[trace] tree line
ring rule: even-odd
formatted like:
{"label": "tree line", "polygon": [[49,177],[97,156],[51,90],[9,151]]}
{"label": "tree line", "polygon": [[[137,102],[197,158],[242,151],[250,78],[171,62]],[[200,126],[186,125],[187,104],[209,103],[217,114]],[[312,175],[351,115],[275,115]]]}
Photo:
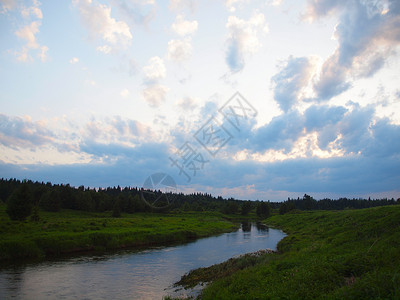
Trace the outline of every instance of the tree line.
{"label": "tree line", "polygon": [[338,210],[348,208],[364,208],[377,206],[399,204],[400,200],[389,199],[353,199],[341,198],[337,200],[326,199],[316,200],[306,194],[302,198],[292,199],[282,202],[239,200],[232,198],[226,199],[220,196],[215,197],[208,193],[194,193],[190,194],[176,193],[163,193],[159,191],[146,190],[136,187],[112,187],[95,189],[82,186],[76,188],[69,185],[47,183],[28,180],[22,181],[15,179],[0,179],[0,198],[2,202],[7,204],[7,212],[12,220],[23,220],[30,216],[31,220],[39,220],[39,208],[47,211],[56,212],[62,209],[68,209],[92,212],[103,212],[110,211],[112,216],[118,217],[123,213],[150,212],[181,211],[219,211],[225,214],[240,214],[245,216],[253,210],[259,218],[267,218],[273,209],[278,210],[282,214],[295,209],[300,210],[315,210],[319,209],[328,210]]}

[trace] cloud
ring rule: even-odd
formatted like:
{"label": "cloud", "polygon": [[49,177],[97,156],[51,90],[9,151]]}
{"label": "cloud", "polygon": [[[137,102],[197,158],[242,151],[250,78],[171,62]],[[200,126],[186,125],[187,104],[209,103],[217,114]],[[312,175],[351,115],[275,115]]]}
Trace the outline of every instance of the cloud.
{"label": "cloud", "polygon": [[104,45],[96,47],[96,50],[100,52],[103,52],[105,54],[110,54],[112,52],[113,48],[111,46],[107,45]]}
{"label": "cloud", "polygon": [[269,0],[268,2],[267,0],[267,5],[276,6],[280,6],[282,4],[283,0]]}
{"label": "cloud", "polygon": [[120,96],[124,98],[126,98],[130,95],[130,91],[128,89],[124,89],[120,92]]}
{"label": "cloud", "polygon": [[303,129],[304,127],[304,116],[297,111],[288,111],[290,112],[275,117],[267,124],[257,129],[252,136],[250,145],[251,149],[258,151],[262,151],[270,149],[276,149],[274,150],[284,149],[285,152],[290,152],[295,143],[304,133]]}
{"label": "cloud", "polygon": [[88,28],[90,39],[96,39],[100,38],[105,44],[98,47],[97,50],[104,53],[108,53],[129,46],[132,39],[132,35],[129,27],[125,21],[118,21],[114,18],[111,17],[111,6],[104,5],[90,0],[74,0],[74,3],[78,8],[82,22]]}
{"label": "cloud", "polygon": [[166,94],[169,90],[169,88],[165,86],[158,84],[154,84],[146,87],[142,92],[142,94],[145,100],[149,105],[153,107],[157,107],[161,105],[165,100]]}
{"label": "cloud", "polygon": [[186,39],[182,40],[170,40],[168,43],[168,48],[167,50],[168,54],[168,59],[173,61],[180,62],[186,60],[191,57],[192,51],[192,47],[190,39]]}
{"label": "cloud", "polygon": [[166,68],[163,61],[160,57],[156,56],[149,59],[149,64],[143,68],[144,78],[144,83],[145,87],[142,91],[142,95],[144,99],[149,105],[153,107],[157,107],[161,105],[165,100],[166,94],[170,89],[159,82],[166,77]]}
{"label": "cloud", "polygon": [[70,59],[69,62],[71,64],[75,64],[79,62],[79,58],[75,57],[74,57]]}
{"label": "cloud", "polygon": [[143,67],[144,77],[145,75],[145,80],[151,82],[156,81],[162,79],[166,77],[166,68],[163,61],[160,57],[156,56],[151,58],[150,58],[147,66]]}
{"label": "cloud", "polygon": [[328,125],[334,125],[343,119],[344,114],[349,110],[342,106],[313,105],[307,109],[304,113],[305,119],[306,119],[305,124],[307,131],[319,130]]}
{"label": "cloud", "polygon": [[21,118],[19,117],[10,117],[0,113],[0,143],[4,146],[9,147],[13,149],[22,148],[33,148],[41,146],[46,145],[54,141],[54,134],[49,130],[47,128],[43,122],[33,122],[30,117]]}
{"label": "cloud", "polygon": [[301,57],[297,58],[291,57],[287,60],[286,64],[279,73],[273,76],[271,80],[274,85],[274,97],[283,111],[286,112],[292,108],[295,104],[303,98],[303,92],[309,83],[309,81],[314,73],[315,65],[311,58]]}
{"label": "cloud", "polygon": [[236,5],[242,6],[241,5],[247,2],[249,2],[249,0],[225,0],[225,4],[227,8],[228,8],[230,12],[235,12],[236,10]]}
{"label": "cloud", "polygon": [[171,10],[177,11],[181,11],[185,9],[187,9],[192,12],[196,9],[197,3],[197,1],[195,0],[170,0],[169,2],[169,6]]}
{"label": "cloud", "polygon": [[5,13],[14,9],[17,3],[17,1],[15,0],[2,0],[0,1],[1,5],[1,9],[0,13]]}
{"label": "cloud", "polygon": [[173,39],[168,42],[167,55],[169,60],[177,62],[181,62],[185,60],[189,59],[192,53],[193,49],[190,36],[194,34],[198,27],[197,21],[188,21],[184,19],[183,15],[178,14],[175,21],[171,26],[172,30],[179,35],[186,38],[176,40],[178,39]]}
{"label": "cloud", "polygon": [[192,97],[183,97],[185,98],[181,98],[178,102],[177,100],[176,106],[177,105],[183,109],[183,110],[188,111],[192,111],[197,107],[198,107],[199,100]]}
{"label": "cloud", "polygon": [[118,11],[125,21],[129,23],[133,23],[136,25],[147,25],[156,15],[156,6],[154,0],[147,0],[149,1],[141,0],[133,0],[129,1],[119,0],[112,0],[112,4],[118,9]]}
{"label": "cloud", "polygon": [[39,9],[40,2],[36,0],[33,0],[33,6],[27,7],[23,7],[23,9],[21,11],[21,15],[26,18],[29,18],[30,16],[34,16],[39,19],[43,19],[43,15],[41,9]]}
{"label": "cloud", "polygon": [[246,21],[235,16],[229,16],[226,26],[229,32],[227,42],[228,46],[226,54],[226,62],[232,73],[233,72],[239,72],[245,67],[245,56],[257,52],[261,45],[258,37],[267,27],[265,23],[265,18],[263,14],[257,12],[247,21]]}
{"label": "cloud", "polygon": [[372,76],[383,67],[388,58],[396,53],[396,49],[400,43],[400,17],[398,1],[379,2],[373,1],[334,1],[327,0],[323,1],[309,1],[306,16],[312,20],[327,16],[334,14],[340,14],[340,19],[335,29],[334,37],[338,42],[338,46],[333,54],[324,62],[321,72],[316,80],[314,84],[314,89],[319,100],[328,100],[335,96],[340,94],[348,89],[352,86],[352,80]]}
{"label": "cloud", "polygon": [[[227,155],[219,155],[213,159],[191,180],[199,190],[217,191],[223,188],[235,194],[234,187],[251,185],[251,194],[247,197],[257,197],[282,190],[281,196],[287,193],[316,193],[323,195],[334,193],[340,196],[355,195],[393,191],[400,195],[398,186],[400,162],[399,150],[400,144],[400,126],[393,124],[386,118],[376,118],[374,107],[354,105],[347,107],[314,104],[303,113],[293,109],[274,118],[267,124],[258,128],[253,123],[242,129],[244,136],[235,135],[234,140],[226,145]],[[10,117],[0,114],[0,143],[3,147],[37,149],[52,145],[63,151],[73,151],[92,158],[91,164],[77,164],[65,165],[61,161],[52,166],[43,164],[15,165],[0,163],[0,172],[3,177],[28,177],[34,179],[56,181],[80,185],[100,186],[141,184],[148,175],[158,171],[168,172],[178,182],[185,184],[185,178],[179,175],[179,170],[170,166],[168,158],[171,154],[170,141],[163,141],[148,127],[134,120],[125,119],[118,116],[104,119],[93,119],[83,127],[73,129],[74,134],[63,136],[53,130],[48,130],[54,126],[43,121],[34,122],[28,118]],[[294,158],[288,155],[295,152],[301,140],[314,133],[318,136],[318,145],[325,147],[333,141],[341,148],[341,155],[322,158],[315,156],[312,151],[307,151],[305,156]],[[263,161],[254,158],[251,153],[260,153],[269,149],[281,150],[288,158]],[[244,150],[250,154],[246,160],[236,160],[233,151]],[[190,105],[195,100],[187,98],[181,101],[181,105]],[[212,112],[216,110],[215,104],[209,101],[209,106],[213,106]],[[306,143],[304,147],[311,147],[313,143]]]}
{"label": "cloud", "polygon": [[[22,7],[20,12],[24,19],[29,22],[32,18],[37,20],[30,21],[30,23],[19,29],[14,33],[18,38],[26,42],[22,49],[18,51],[14,51],[14,55],[15,55],[18,61],[25,62],[30,62],[34,60],[30,53],[34,49],[37,53],[37,57],[44,63],[47,59],[47,53],[49,49],[46,45],[40,45],[37,40],[36,35],[40,32],[39,28],[41,25],[41,21],[43,17],[42,11],[39,7],[41,2],[34,0],[32,6],[28,7]],[[6,1],[6,6],[8,10],[12,8],[16,5],[10,2]]]}
{"label": "cloud", "polygon": [[181,36],[191,35],[198,30],[198,22],[196,21],[189,21],[185,20],[183,15],[179,14],[178,14],[175,21],[171,26],[172,30],[176,33]]}

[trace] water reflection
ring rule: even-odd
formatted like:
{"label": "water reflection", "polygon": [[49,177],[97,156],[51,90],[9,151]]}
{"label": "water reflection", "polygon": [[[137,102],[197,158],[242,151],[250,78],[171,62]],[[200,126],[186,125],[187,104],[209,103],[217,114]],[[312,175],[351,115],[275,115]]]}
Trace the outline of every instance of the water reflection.
{"label": "water reflection", "polygon": [[162,295],[171,294],[178,296],[186,291],[175,293],[171,287],[174,282],[178,281],[180,276],[192,269],[207,266],[224,261],[234,256],[267,248],[275,249],[277,242],[285,236],[283,232],[262,226],[244,222],[240,230],[222,235],[198,240],[187,244],[156,248],[139,251],[124,250],[100,255],[92,255],[69,257],[56,260],[50,260],[38,263],[28,263],[23,265],[3,267],[0,271],[0,299],[16,298],[21,299],[69,299],[73,298],[84,299],[162,299]]}
{"label": "water reflection", "polygon": [[269,227],[266,225],[260,222],[257,222],[256,225],[257,230],[260,232],[266,232],[264,231],[268,232],[269,231]]}
{"label": "water reflection", "polygon": [[241,227],[243,231],[244,232],[249,232],[251,231],[252,223],[248,221],[244,221],[241,223]]}

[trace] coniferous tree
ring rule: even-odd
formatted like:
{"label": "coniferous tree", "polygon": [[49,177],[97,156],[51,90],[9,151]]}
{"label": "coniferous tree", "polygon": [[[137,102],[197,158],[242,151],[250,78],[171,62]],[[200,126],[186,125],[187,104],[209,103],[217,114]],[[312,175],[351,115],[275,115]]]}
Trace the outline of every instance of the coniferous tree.
{"label": "coniferous tree", "polygon": [[114,202],[112,213],[112,217],[117,217],[115,218],[121,217],[121,209],[120,205],[121,207],[120,199],[116,199],[115,204]]}
{"label": "coniferous tree", "polygon": [[25,220],[31,213],[33,205],[32,197],[30,189],[28,184],[24,181],[22,185],[11,194],[7,201],[7,206],[6,211],[9,216],[11,220]]}

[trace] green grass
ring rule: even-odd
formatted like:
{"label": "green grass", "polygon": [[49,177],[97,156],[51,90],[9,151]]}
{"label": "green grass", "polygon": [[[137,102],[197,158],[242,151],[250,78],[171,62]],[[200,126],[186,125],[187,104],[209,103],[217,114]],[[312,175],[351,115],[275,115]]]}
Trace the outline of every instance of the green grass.
{"label": "green grass", "polygon": [[[283,229],[288,235],[278,245],[279,254],[267,254],[255,259],[243,257],[229,263],[232,269],[224,274],[227,262],[213,267],[213,272],[203,271],[199,273],[194,272],[199,282],[215,280],[203,290],[202,299],[400,299],[400,206],[391,206],[357,210],[349,210],[333,212],[321,211],[285,214],[272,217],[264,221],[269,225]],[[191,285],[196,283],[191,281]]]}
{"label": "green grass", "polygon": [[25,258],[35,258],[80,251],[103,250],[131,247],[161,245],[173,242],[183,242],[191,239],[213,235],[233,230],[238,226],[223,218],[224,216],[218,213],[196,212],[153,214],[149,213],[123,214],[121,218],[110,218],[111,212],[101,213],[91,213],[78,211],[66,210],[54,213],[40,211],[40,222],[33,222],[28,220],[23,222],[10,220],[5,212],[5,204],[0,204],[0,260],[7,260]]}

